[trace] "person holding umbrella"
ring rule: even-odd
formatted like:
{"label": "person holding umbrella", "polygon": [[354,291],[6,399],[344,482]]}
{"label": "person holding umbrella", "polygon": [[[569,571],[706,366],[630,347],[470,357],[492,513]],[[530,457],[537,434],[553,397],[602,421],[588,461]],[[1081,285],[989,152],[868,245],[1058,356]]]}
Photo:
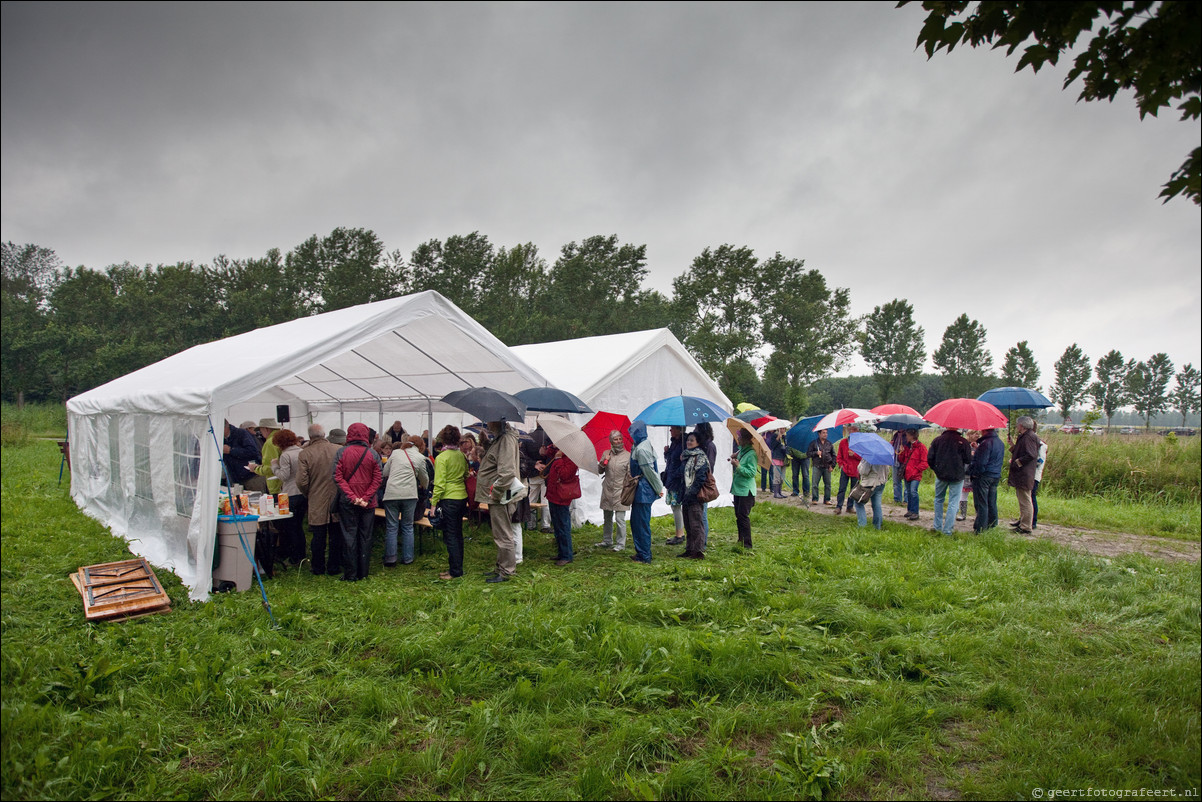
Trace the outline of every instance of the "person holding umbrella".
{"label": "person holding umbrella", "polygon": [[998,525],[997,491],[1005,449],[994,428],[986,428],[979,439],[969,472],[972,482],[972,490],[976,516],[973,526],[974,533],[979,534]]}
{"label": "person holding umbrella", "polygon": [[615,429],[609,435],[610,448],[599,461],[599,467],[603,476],[600,507],[603,513],[603,540],[595,546],[609,548],[616,552],[624,551],[626,543],[626,514],[630,508],[621,502],[621,496],[626,476],[629,472],[630,452],[625,450],[622,433]]}
{"label": "person holding umbrella", "polygon": [[765,439],[769,447],[772,466],[770,470],[770,487],[773,498],[781,499],[785,498],[782,492],[784,467],[787,456],[784,433],[781,429],[767,432]]}
{"label": "person holding umbrella", "polygon": [[823,503],[829,506],[831,502],[831,470],[837,463],[833,444],[829,440],[827,429],[821,429],[818,433],[818,438],[812,442],[808,450],[808,454],[812,463],[812,492],[811,501],[817,503],[819,483],[824,485]]}
{"label": "person holding umbrella", "polygon": [[685,542],[685,534],[683,512],[680,500],[683,494],[682,475],[682,455],[684,448],[684,426],[671,425],[669,429],[669,443],[664,447],[665,467],[663,478],[666,491],[666,500],[672,510],[675,528],[675,535],[665,540],[665,545],[678,545]]}
{"label": "person holding umbrella", "polygon": [[[717,452],[712,427],[709,422],[702,422],[695,425],[693,432],[697,439],[697,447],[703,451],[707,459],[707,463],[711,470],[716,463]],[[707,502],[701,502],[703,531],[703,546],[708,546],[709,523]]]}
{"label": "person holding umbrella", "polygon": [[904,471],[901,460],[901,456],[907,443],[906,434],[903,429],[898,429],[892,437],[892,446],[894,450],[895,457],[893,465],[893,496],[895,504],[906,502],[905,492]]}
{"label": "person holding umbrella", "polygon": [[841,514],[844,509],[844,500],[846,496],[846,509],[849,514],[852,510],[853,503],[850,497],[850,490],[854,489],[859,481],[859,465],[861,461],[861,457],[850,450],[850,437],[852,429],[851,425],[844,425],[844,438],[840,441],[837,451],[836,460],[841,472],[836,499],[835,515]]}
{"label": "person holding umbrella", "polygon": [[516,546],[513,535],[509,505],[502,503],[503,494],[519,476],[519,439],[516,431],[501,419],[488,422],[488,430],[492,438],[487,445],[478,470],[475,501],[488,505],[490,525],[497,552],[495,571],[486,581],[491,584],[508,581],[516,573]]}
{"label": "person holding umbrella", "polygon": [[534,465],[546,482],[547,497],[551,510],[551,518],[557,545],[557,558],[554,565],[561,567],[573,562],[573,551],[571,535],[571,501],[581,496],[578,466],[552,443],[547,446],[549,461],[545,463],[540,461]]}
{"label": "person holding umbrella", "polygon": [[739,542],[746,549],[752,549],[750,520],[749,516],[756,499],[756,480],[758,461],[753,445],[752,433],[744,429],[739,429],[736,437],[739,448],[738,452],[729,458],[733,468],[731,492],[734,497],[734,505]]}
{"label": "person holding umbrella", "polygon": [[[858,485],[860,489],[860,493],[849,493],[849,499],[853,496],[862,496],[866,491],[872,507],[872,521],[875,529],[881,530],[883,522],[882,497],[889,475],[889,464],[872,464],[866,459],[861,459],[857,466]],[[867,527],[866,501],[854,501],[859,528]]]}
{"label": "person holding umbrella", "polygon": [[629,475],[638,480],[631,512],[631,530],[634,542],[635,553],[631,558],[634,562],[651,563],[651,532],[650,527],[651,509],[652,503],[663,494],[663,485],[660,479],[654,450],[647,438],[646,424],[641,420],[637,420],[630,426],[630,433],[635,444],[629,465]]}
{"label": "person holding umbrella", "polygon": [[956,428],[948,428],[932,442],[928,455],[929,464],[936,476],[934,506],[934,519],[933,530],[949,536],[953,534],[957,508],[959,504],[967,468],[972,459],[972,451],[969,443]]}
{"label": "person holding umbrella", "polygon": [[919,441],[919,434],[917,429],[905,429],[907,443],[900,457],[900,461],[903,467],[906,488],[907,512],[904,517],[909,520],[918,520],[920,503],[919,494],[919,487],[923,472],[929,467],[927,447]]}
{"label": "person holding umbrella", "polygon": [[691,433],[687,436],[682,468],[684,492],[681,499],[684,516],[687,541],[686,550],[679,557],[698,559],[704,558],[705,540],[705,529],[704,525],[705,503],[698,499],[698,494],[705,485],[710,472],[710,464],[706,454],[700,446],[697,433]]}
{"label": "person holding umbrella", "polygon": [[1019,431],[1019,437],[1012,447],[1008,482],[1016,491],[1020,517],[1018,522],[1013,528],[1021,534],[1030,534],[1033,526],[1032,490],[1040,452],[1040,440],[1034,432],[1034,420],[1025,414],[1017,419],[1016,424]]}

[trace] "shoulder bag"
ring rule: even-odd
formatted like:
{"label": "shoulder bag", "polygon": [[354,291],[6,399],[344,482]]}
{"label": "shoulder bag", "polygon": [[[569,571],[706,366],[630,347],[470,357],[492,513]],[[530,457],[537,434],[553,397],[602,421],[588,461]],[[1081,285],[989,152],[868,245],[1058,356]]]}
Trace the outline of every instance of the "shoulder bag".
{"label": "shoulder bag", "polygon": [[719,494],[712,469],[707,475],[703,487],[697,492],[697,499],[699,502],[706,503],[717,500]]}
{"label": "shoulder bag", "polygon": [[[621,506],[629,507],[633,505],[639,481],[639,476],[631,474],[628,470],[619,499]],[[639,467],[638,469],[641,473],[641,467],[637,461],[632,458],[632,464]]]}
{"label": "shoulder bag", "polygon": [[859,484],[849,492],[849,497],[852,502],[862,504],[867,503],[871,498],[872,494],[876,486],[867,486],[861,483]]}

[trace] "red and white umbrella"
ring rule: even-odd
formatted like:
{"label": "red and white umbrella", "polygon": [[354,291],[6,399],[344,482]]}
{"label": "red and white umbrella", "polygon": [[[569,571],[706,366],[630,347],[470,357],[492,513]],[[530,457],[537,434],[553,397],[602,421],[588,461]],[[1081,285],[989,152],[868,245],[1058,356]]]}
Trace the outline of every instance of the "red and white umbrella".
{"label": "red and white umbrella", "polygon": [[844,408],[832,412],[822,417],[813,427],[814,431],[867,422],[875,422],[880,416],[873,413],[868,410],[856,408]]}
{"label": "red and white umbrella", "polygon": [[970,398],[953,398],[938,403],[922,416],[925,420],[946,428],[978,430],[1005,428],[1009,425],[1008,418],[996,407],[989,403]]}

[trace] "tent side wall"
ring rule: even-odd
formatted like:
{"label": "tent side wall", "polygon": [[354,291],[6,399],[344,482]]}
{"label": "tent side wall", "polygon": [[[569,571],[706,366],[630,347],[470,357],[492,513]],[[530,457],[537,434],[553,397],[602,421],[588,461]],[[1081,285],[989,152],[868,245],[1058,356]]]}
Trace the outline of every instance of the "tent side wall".
{"label": "tent side wall", "polygon": [[73,466],[71,494],[80,509],[112,529],[113,533],[129,541],[132,552],[146,558],[153,565],[173,571],[190,590],[190,598],[202,601],[208,594],[212,565],[201,565],[211,557],[216,524],[216,505],[198,500],[216,498],[220,463],[207,418],[129,413],[82,414],[68,411],[68,427]]}
{"label": "tent side wall", "polygon": [[[591,396],[582,399],[594,409],[620,413],[632,418],[652,403],[665,397],[681,394],[713,398],[712,388],[674,348],[665,345],[657,349]],[[714,431],[717,456],[715,480],[721,496],[709,506],[731,506],[734,499],[729,492],[732,478],[731,465],[724,458],[729,455],[731,439],[724,426],[719,424]],[[580,471],[582,496],[575,504],[576,522],[588,521],[599,525],[604,521],[600,509],[601,477]],[[648,428],[648,437],[654,448],[661,472],[664,468],[663,449],[669,442],[669,428],[656,426]],[[652,516],[671,515],[671,508],[661,499],[652,506]],[[574,422],[582,423],[590,416],[584,415]],[[724,403],[725,397],[714,400]]]}

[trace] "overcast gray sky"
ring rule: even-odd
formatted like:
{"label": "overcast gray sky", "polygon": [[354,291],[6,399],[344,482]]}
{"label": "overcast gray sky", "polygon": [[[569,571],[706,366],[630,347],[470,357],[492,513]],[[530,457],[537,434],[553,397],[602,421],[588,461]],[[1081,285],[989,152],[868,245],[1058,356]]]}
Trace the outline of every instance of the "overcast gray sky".
{"label": "overcast gray sky", "polygon": [[53,248],[68,265],[150,264],[257,256],[342,226],[371,228],[391,248],[407,253],[424,240],[479,230],[499,246],[532,241],[550,263],[564,243],[600,233],[647,246],[650,286],[665,292],[702,249],[727,242],[803,260],[837,286],[849,286],[855,315],[900,296],[913,302],[930,352],[962,311],[985,325],[997,367],[1007,347],[1029,338],[1050,385],[1054,360],[1075,340],[1094,361],[1111,347],[1138,359],[1165,350],[1176,364],[1202,364],[1200,208],[1185,199],[1161,204],[1159,187],[1201,138],[1199,124],[1179,122],[1175,111],[1141,121],[1130,97],[1088,105],[1061,88],[1065,68],[1017,74],[1001,51],[960,49],[929,61],[914,45],[925,14],[917,5],[895,10],[893,3],[711,4],[76,4],[5,2],[2,23],[2,238]]}

